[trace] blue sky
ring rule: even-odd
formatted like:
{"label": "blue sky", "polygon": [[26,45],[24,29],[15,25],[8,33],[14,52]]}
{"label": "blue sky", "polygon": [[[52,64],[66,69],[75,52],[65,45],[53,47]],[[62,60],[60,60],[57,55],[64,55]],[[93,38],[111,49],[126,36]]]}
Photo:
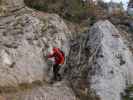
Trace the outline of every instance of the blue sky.
{"label": "blue sky", "polygon": [[[129,1],[130,0],[111,0],[114,2],[121,2],[122,1],[122,2],[124,5],[125,10],[127,7],[127,5]],[[106,2],[112,1],[110,0],[102,0]]]}

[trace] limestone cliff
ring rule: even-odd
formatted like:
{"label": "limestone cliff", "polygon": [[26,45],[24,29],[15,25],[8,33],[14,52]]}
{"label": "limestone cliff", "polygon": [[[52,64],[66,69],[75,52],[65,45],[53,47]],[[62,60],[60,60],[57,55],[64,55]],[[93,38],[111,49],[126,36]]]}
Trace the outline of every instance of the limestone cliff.
{"label": "limestone cliff", "polygon": [[121,100],[121,96],[124,91],[124,90],[128,85],[133,84],[133,76],[132,72],[133,68],[133,58],[131,53],[128,48],[124,43],[119,31],[108,21],[98,21],[90,30],[90,31],[83,34],[81,34],[81,36],[76,39],[77,41],[72,42],[72,44],[70,52],[71,57],[70,55],[68,62],[69,68],[68,70],[69,74],[68,80],[69,78],[72,82],[72,85],[75,91],[80,98],[86,97],[86,99],[85,100],[114,100]]}
{"label": "limestone cliff", "polygon": [[[70,88],[64,83],[59,83],[59,86],[49,85],[38,85],[37,87],[33,85],[33,84],[37,82],[42,83],[50,78],[49,73],[50,73],[49,68],[51,65],[48,64],[47,59],[47,52],[49,47],[53,47],[55,46],[60,48],[64,51],[66,56],[68,55],[69,51],[69,42],[70,34],[71,34],[67,27],[63,21],[58,15],[54,14],[48,14],[37,11],[30,9],[24,5],[23,0],[1,0],[0,5],[0,10],[1,8],[0,15],[0,69],[0,90],[2,93],[1,95],[7,100],[15,100],[13,99],[20,100],[54,100],[59,100],[61,97],[61,100],[76,100],[75,96]],[[24,86],[24,90],[19,89]],[[31,87],[29,91],[27,86]],[[5,90],[7,90],[6,94]],[[16,90],[15,92],[13,91]]]}
{"label": "limestone cliff", "polygon": [[0,70],[2,74],[0,77],[0,85],[2,86],[15,85],[22,83],[28,83],[32,82],[36,80],[45,80],[45,75],[48,71],[46,70],[48,66],[45,59],[47,54],[47,50],[49,46],[54,46],[62,48],[66,55],[67,56],[69,51],[68,40],[69,31],[60,17],[54,14],[45,14],[40,12],[36,12],[30,9],[26,8],[21,8],[23,9],[18,10],[9,16],[1,17],[0,22],[0,58],[1,56],[0,63],[1,67]]}

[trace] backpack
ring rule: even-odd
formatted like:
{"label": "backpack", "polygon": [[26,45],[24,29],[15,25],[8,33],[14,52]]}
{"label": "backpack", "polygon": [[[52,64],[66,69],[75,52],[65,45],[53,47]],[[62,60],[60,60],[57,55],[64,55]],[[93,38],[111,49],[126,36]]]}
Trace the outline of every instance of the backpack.
{"label": "backpack", "polygon": [[59,49],[59,50],[64,58],[64,60],[60,63],[63,64],[64,64],[65,60],[65,55],[63,51]]}

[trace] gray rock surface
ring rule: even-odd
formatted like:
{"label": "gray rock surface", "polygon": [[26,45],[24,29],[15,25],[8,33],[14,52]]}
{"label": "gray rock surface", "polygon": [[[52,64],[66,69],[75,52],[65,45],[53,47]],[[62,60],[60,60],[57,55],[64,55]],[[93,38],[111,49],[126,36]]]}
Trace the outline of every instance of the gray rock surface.
{"label": "gray rock surface", "polygon": [[127,9],[128,15],[133,16],[133,4],[132,0],[130,0],[128,4],[128,8]]}
{"label": "gray rock surface", "polygon": [[[50,14],[44,13],[37,11],[35,11],[26,7],[23,2],[23,0],[0,0],[0,96],[0,100],[76,100],[76,98],[72,90],[67,86],[65,82],[58,82],[52,85],[46,82],[47,84],[44,83],[44,81],[48,81],[50,79],[51,71],[49,70],[51,66],[51,62],[49,65],[49,62],[47,58],[48,50],[49,47],[57,47],[61,48],[64,52],[66,57],[68,55],[69,51],[69,40],[71,32],[68,29],[65,23],[64,22],[58,15],[54,14]],[[38,85],[33,84],[35,83],[38,84]]]}
{"label": "gray rock surface", "polygon": [[[69,51],[69,38],[71,38],[71,33],[64,22],[58,15],[54,14],[50,14],[44,13],[27,8],[23,3],[23,0],[2,0],[0,3],[0,58],[0,91],[3,93],[0,93],[0,99],[3,100],[76,100],[76,98],[72,90],[64,83],[60,82],[53,85],[43,83],[45,79],[47,82],[50,78],[51,71],[49,71],[50,65],[47,59],[48,49],[50,47],[57,47],[61,48],[64,52],[66,57],[68,55]],[[43,84],[35,86],[31,84],[37,81],[40,82],[36,84]],[[13,92],[15,91],[13,90],[19,90],[19,88],[24,88],[20,91]],[[27,88],[30,87],[30,89]]]}
{"label": "gray rock surface", "polygon": [[132,74],[133,66],[133,60],[132,55],[128,48],[124,43],[124,39],[121,36],[118,30],[108,21],[99,21],[91,28],[89,32],[83,33],[73,41],[71,43],[70,55],[67,61],[68,67],[68,74],[66,75],[70,81],[73,88],[73,89],[80,99],[87,100],[121,100],[121,95],[124,91],[125,88],[129,85],[133,83],[133,72]]}
{"label": "gray rock surface", "polygon": [[130,27],[132,31],[133,29],[133,19],[130,23]]}
{"label": "gray rock surface", "polygon": [[[40,12],[36,12],[26,7],[19,10],[18,10],[11,15],[3,17],[0,18],[0,74],[1,72],[0,79],[0,86],[19,85],[17,84],[24,83],[30,83],[36,80],[44,80],[48,77],[46,76],[48,72],[47,70],[49,66],[48,66],[46,57],[47,53],[48,47],[52,47],[55,46],[60,48],[64,51],[66,56],[67,56],[69,51],[68,38],[70,32],[67,27],[63,21],[58,15],[52,14],[45,14]],[[9,0],[13,2],[16,2],[11,0]]]}
{"label": "gray rock surface", "polygon": [[25,6],[23,0],[0,0],[0,16],[3,16],[8,15],[14,13],[14,11],[16,11],[24,7]]}
{"label": "gray rock surface", "polygon": [[121,100],[120,94],[123,92],[126,86],[133,83],[133,72],[132,74],[133,66],[132,67],[133,63],[132,55],[128,48],[123,42],[123,40],[118,31],[109,21],[99,21],[92,27],[89,33],[88,37],[87,47],[91,48],[90,49],[91,57],[96,56],[91,65],[91,74],[88,75],[91,75],[91,87],[101,99],[102,100]]}

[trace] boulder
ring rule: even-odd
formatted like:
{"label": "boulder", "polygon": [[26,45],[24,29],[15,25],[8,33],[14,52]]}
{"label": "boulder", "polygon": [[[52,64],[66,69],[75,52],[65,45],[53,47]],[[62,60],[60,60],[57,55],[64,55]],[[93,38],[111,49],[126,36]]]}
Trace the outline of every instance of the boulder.
{"label": "boulder", "polygon": [[98,96],[99,96],[101,100],[121,100],[121,95],[124,90],[126,86],[133,83],[133,72],[132,74],[133,66],[133,60],[132,55],[127,46],[124,44],[123,39],[119,33],[119,32],[115,27],[115,26],[108,21],[107,20],[105,21],[100,21],[95,24],[91,29],[88,35],[87,43],[86,47],[89,48],[90,52],[89,64],[90,68],[88,76],[90,79],[90,86],[92,90],[94,90],[97,95]]}
{"label": "boulder", "polygon": [[57,83],[52,85],[52,84],[47,83],[46,81],[48,81],[52,72],[52,71],[48,70],[53,67],[51,67],[51,61],[50,64],[47,58],[48,52],[49,47],[57,47],[62,49],[65,54],[66,58],[68,56],[69,52],[69,40],[71,37],[71,33],[64,22],[58,15],[54,14],[49,14],[37,11],[35,11],[29,8],[24,5],[23,0],[0,0],[0,95],[1,93],[0,99],[3,100],[69,100],[77,100],[74,93],[73,92],[66,84],[67,83],[57,82]]}
{"label": "boulder", "polygon": [[[37,12],[26,7],[25,7],[15,11],[10,15],[5,16],[0,18],[0,71],[1,75],[0,76],[0,86],[11,86],[9,85],[15,86],[22,83],[31,83],[36,80],[44,80],[48,78],[47,75],[49,67],[47,63],[47,52],[49,47],[57,47],[61,48],[64,52],[67,57],[69,50],[69,40],[69,36],[70,32],[67,27],[63,21],[58,15],[54,14],[46,14],[41,12]],[[15,2],[21,3],[21,0],[8,0],[9,2],[5,4],[7,4],[11,7],[14,2],[14,7],[15,7],[17,3]],[[8,2],[4,0],[3,0],[3,1]]]}
{"label": "boulder", "polygon": [[129,50],[128,46],[126,46],[125,41],[125,39],[121,36],[119,31],[115,28],[115,26],[108,21],[104,21],[100,21],[94,24],[88,32],[80,34],[75,40],[71,42],[71,47],[69,57],[67,61],[68,68],[67,71],[66,76],[70,82],[76,94],[77,95],[78,95],[80,99],[87,100],[121,100],[121,96],[127,86],[133,83],[133,72],[132,74],[133,66],[133,59],[132,54]]}

